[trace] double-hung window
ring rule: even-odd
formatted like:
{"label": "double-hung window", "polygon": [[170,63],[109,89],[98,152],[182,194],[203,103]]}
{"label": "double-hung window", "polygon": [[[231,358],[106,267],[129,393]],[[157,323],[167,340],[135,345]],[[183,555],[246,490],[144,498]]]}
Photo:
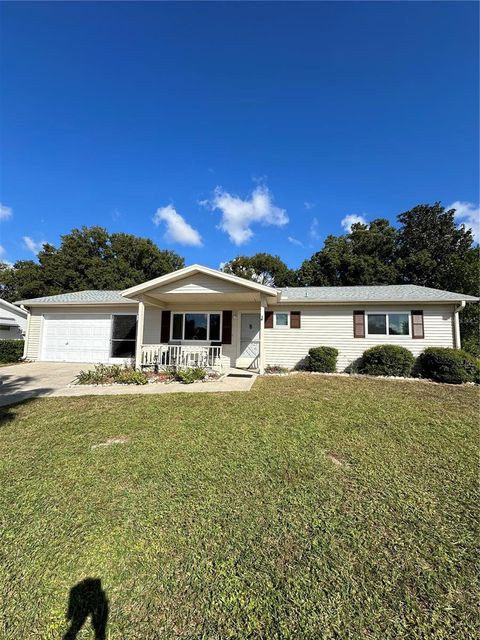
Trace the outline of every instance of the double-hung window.
{"label": "double-hung window", "polygon": [[287,312],[275,312],[274,316],[275,320],[274,327],[279,329],[284,328],[289,328],[290,323],[289,320],[289,313]]}
{"label": "double-hung window", "polygon": [[220,341],[221,337],[221,314],[217,312],[213,313],[205,312],[186,312],[184,313],[173,313],[171,338],[174,340],[197,341]]}
{"label": "double-hung window", "polygon": [[410,314],[408,313],[388,312],[390,313],[367,313],[367,327],[368,335],[410,336]]}

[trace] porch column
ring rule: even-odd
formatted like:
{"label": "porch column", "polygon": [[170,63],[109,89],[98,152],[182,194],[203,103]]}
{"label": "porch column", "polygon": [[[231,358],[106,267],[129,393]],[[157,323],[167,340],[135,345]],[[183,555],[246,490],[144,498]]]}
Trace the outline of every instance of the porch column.
{"label": "porch column", "polygon": [[264,296],[261,296],[260,309],[260,329],[259,336],[260,340],[259,359],[259,373],[263,374],[265,370],[264,347],[264,325],[266,304],[266,300]]}
{"label": "porch column", "polygon": [[137,329],[136,341],[135,362],[135,368],[141,371],[141,362],[142,348],[144,337],[144,315],[145,305],[142,299],[141,301],[140,299],[138,308]]}

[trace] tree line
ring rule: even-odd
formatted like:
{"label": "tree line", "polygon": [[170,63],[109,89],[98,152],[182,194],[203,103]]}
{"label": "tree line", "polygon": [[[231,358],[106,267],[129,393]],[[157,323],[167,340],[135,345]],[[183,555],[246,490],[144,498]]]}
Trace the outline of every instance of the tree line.
{"label": "tree line", "polygon": [[[480,257],[471,230],[455,223],[455,209],[446,210],[439,202],[432,205],[423,204],[398,215],[396,228],[385,218],[378,218],[367,224],[355,223],[347,234],[327,236],[321,249],[304,261],[298,269],[290,269],[279,256],[263,253],[247,256],[240,255],[227,262],[223,268],[226,272],[274,286],[324,286],[414,284],[480,296]],[[174,251],[161,249],[151,240],[124,233],[109,233],[105,228],[95,227],[76,229],[63,236],[59,248],[46,243],[38,255],[38,262],[23,259],[12,266],[0,262],[0,297],[10,301],[87,289],[123,289],[184,267],[184,259]],[[463,344],[473,353],[480,355],[479,334],[479,305],[468,305],[462,316]]]}

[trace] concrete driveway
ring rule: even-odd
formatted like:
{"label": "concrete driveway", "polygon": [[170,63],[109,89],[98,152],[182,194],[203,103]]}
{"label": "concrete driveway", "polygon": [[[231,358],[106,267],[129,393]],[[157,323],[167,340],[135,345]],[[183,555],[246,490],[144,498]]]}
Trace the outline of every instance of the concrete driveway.
{"label": "concrete driveway", "polygon": [[21,363],[0,368],[0,406],[6,406],[30,398],[47,396],[69,385],[81,369],[86,369],[92,365],[76,363],[49,363],[33,362],[31,363]]}

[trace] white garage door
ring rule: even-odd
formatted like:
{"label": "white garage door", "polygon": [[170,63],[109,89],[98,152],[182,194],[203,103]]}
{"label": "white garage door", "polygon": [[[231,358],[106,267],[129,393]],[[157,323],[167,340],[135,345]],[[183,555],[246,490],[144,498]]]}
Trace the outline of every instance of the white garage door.
{"label": "white garage door", "polygon": [[90,362],[108,362],[110,354],[111,324],[111,316],[107,314],[52,314],[44,316],[42,360],[51,361]]}

